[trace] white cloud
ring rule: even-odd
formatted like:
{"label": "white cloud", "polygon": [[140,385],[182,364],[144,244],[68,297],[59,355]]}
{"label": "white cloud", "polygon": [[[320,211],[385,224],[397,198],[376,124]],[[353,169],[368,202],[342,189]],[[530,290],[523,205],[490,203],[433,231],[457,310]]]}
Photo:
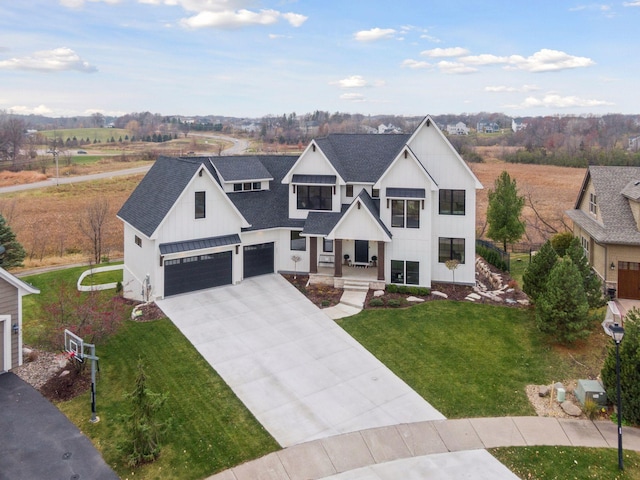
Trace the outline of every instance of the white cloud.
{"label": "white cloud", "polygon": [[13,106],[8,109],[11,113],[21,115],[28,115],[32,114],[37,115],[50,115],[54,111],[44,105],[40,105],[36,107],[30,107],[19,105],[17,106]]}
{"label": "white cloud", "polygon": [[477,70],[476,68],[468,66],[463,63],[457,62],[444,61],[440,61],[437,65],[443,73],[452,74],[466,74],[476,72]]}
{"label": "white cloud", "polygon": [[180,23],[185,27],[197,29],[210,27],[215,28],[238,28],[255,25],[272,25],[278,21],[281,13],[274,10],[263,10],[256,12],[243,9],[244,10],[232,11],[230,10],[217,12],[211,11],[203,11],[191,17],[181,20]]}
{"label": "white cloud", "polygon": [[363,102],[367,99],[362,94],[356,93],[345,93],[341,95],[340,94],[340,99],[355,102]]}
{"label": "white cloud", "polygon": [[290,36],[279,34],[270,34],[269,33],[268,38],[273,40],[285,38],[293,38]]}
{"label": "white cloud", "polygon": [[300,27],[308,18],[308,17],[303,15],[289,12],[290,13],[286,13],[282,14],[282,17],[289,22],[292,26],[296,27]]}
{"label": "white cloud", "polygon": [[459,61],[470,65],[491,65],[507,63],[510,59],[507,57],[503,57],[490,54],[480,54],[482,55],[470,56],[463,56],[458,58]]}
{"label": "white cloud", "polygon": [[628,7],[640,7],[640,1],[633,1],[631,2],[625,2],[624,1],[623,6]]}
{"label": "white cloud", "polygon": [[359,88],[369,86],[368,82],[362,76],[358,75],[353,75],[332,83],[332,84],[336,84],[340,86],[340,88]]}
{"label": "white cloud", "polygon": [[536,91],[540,89],[537,85],[524,85],[521,87],[497,86],[487,86],[484,90],[488,92],[495,92],[499,93],[506,92],[508,93],[513,92],[525,92]]}
{"label": "white cloud", "polygon": [[431,64],[427,62],[423,61],[419,61],[411,59],[407,59],[402,62],[402,67],[410,68],[413,69],[417,69],[430,68]]}
{"label": "white cloud", "polygon": [[525,70],[531,72],[540,72],[557,71],[566,69],[581,68],[591,66],[596,63],[589,58],[574,56],[561,51],[548,49],[543,49],[526,58],[518,55],[510,56],[507,68]]}
{"label": "white cloud", "polygon": [[505,108],[512,108],[516,109],[521,108],[565,108],[588,107],[604,106],[609,105],[614,105],[613,103],[601,100],[580,98],[576,96],[564,96],[554,93],[550,93],[541,98],[531,96],[526,98],[521,104],[515,105],[506,105]]}
{"label": "white cloud", "polygon": [[86,73],[92,73],[97,71],[96,67],[83,60],[77,53],[70,49],[65,47],[55,49],[35,52],[30,56],[12,58],[7,60],[0,60],[0,69],[15,70],[57,71],[65,71],[74,70]]}
{"label": "white cloud", "polygon": [[466,49],[461,47],[452,47],[448,48],[437,48],[429,50],[422,51],[421,55],[435,58],[450,57],[457,57],[466,55],[470,52]]}
{"label": "white cloud", "polygon": [[355,33],[354,36],[355,40],[363,42],[369,42],[383,39],[387,39],[392,38],[397,31],[393,29],[390,29],[372,28],[373,29],[360,31]]}

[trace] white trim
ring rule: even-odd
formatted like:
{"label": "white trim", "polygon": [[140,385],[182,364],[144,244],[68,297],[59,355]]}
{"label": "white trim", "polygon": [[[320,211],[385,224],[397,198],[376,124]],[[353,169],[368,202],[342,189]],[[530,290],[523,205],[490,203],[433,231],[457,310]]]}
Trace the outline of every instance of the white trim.
{"label": "white trim", "polygon": [[335,240],[335,231],[345,222],[347,218],[354,209],[357,209],[357,204],[360,203],[362,204],[362,208],[366,213],[373,221],[375,225],[379,230],[382,234],[383,240],[373,239],[365,239],[368,241],[376,241],[391,242],[392,240],[385,230],[380,225],[380,221],[373,214],[360,198],[356,196],[356,198],[342,216],[330,232],[326,235],[326,239]]}
{"label": "white trim", "polygon": [[421,163],[407,143],[401,150],[401,151],[389,165],[388,167],[378,179],[373,186],[374,188],[376,187],[380,189],[383,180],[386,175],[394,168],[396,164],[402,157],[405,151],[409,153],[407,154],[412,158],[429,182],[430,184],[430,191],[433,192],[438,191],[438,184],[428,171],[427,171],[425,166]]}
{"label": "white trim", "polygon": [[346,185],[345,181],[336,169],[332,162],[328,158],[322,150],[317,144],[314,138],[307,147],[299,157],[291,168],[284,176],[281,182],[283,184],[291,184],[292,182],[291,178],[295,170],[298,166],[309,149],[315,146],[317,152],[319,152],[331,169],[335,174],[338,181],[337,183],[339,186]]}
{"label": "white trim", "polygon": [[11,355],[11,341],[12,337],[11,326],[11,315],[0,315],[0,323],[4,323],[3,328],[2,326],[4,343],[3,348],[3,368],[1,371],[8,371],[12,368]]}

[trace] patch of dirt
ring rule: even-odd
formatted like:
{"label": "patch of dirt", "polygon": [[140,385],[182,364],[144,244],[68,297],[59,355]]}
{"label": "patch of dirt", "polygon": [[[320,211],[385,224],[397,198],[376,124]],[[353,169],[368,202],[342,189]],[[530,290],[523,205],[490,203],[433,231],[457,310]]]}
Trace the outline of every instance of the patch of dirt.
{"label": "patch of dirt", "polygon": [[309,275],[301,275],[283,274],[282,276],[292,284],[316,305],[321,308],[325,308],[336,305],[338,304],[343,293],[343,289],[339,289],[326,285],[320,285],[316,284],[307,286]]}
{"label": "patch of dirt", "polygon": [[144,304],[137,304],[140,302],[129,302],[137,305],[134,309],[134,313],[132,316],[132,320],[139,322],[147,322],[157,320],[166,317],[166,314],[159,308],[155,302],[148,303]]}
{"label": "patch of dirt", "polygon": [[40,392],[44,397],[53,402],[66,401],[84,393],[90,389],[91,381],[90,366],[87,365],[80,368],[69,361],[66,367],[62,368],[39,389]]}

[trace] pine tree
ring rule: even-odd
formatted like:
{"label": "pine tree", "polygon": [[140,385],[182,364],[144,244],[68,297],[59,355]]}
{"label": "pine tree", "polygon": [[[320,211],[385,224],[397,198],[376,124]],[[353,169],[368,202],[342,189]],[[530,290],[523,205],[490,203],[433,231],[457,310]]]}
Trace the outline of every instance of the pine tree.
{"label": "pine tree", "polygon": [[532,258],[531,262],[523,274],[523,290],[535,304],[538,297],[545,287],[547,280],[552,269],[557,262],[558,257],[550,242],[548,240]]}
{"label": "pine tree", "polygon": [[570,257],[579,270],[583,280],[583,286],[590,308],[596,308],[604,305],[603,288],[600,278],[595,273],[590,265],[578,238],[574,237],[566,250],[566,254]]}
{"label": "pine tree", "polygon": [[16,239],[16,235],[9,226],[2,215],[0,215],[0,245],[5,248],[5,253],[0,259],[0,265],[6,269],[23,266],[23,261],[26,256],[26,252],[20,243]]}
{"label": "pine tree", "polygon": [[165,424],[158,420],[159,411],[164,405],[167,399],[166,394],[158,394],[151,391],[147,388],[143,362],[139,358],[137,368],[137,376],[134,390],[130,393],[125,395],[132,402],[133,410],[127,419],[129,423],[128,427],[129,438],[122,447],[127,455],[127,464],[132,467],[153,461],[159,456],[161,447],[160,442],[162,434],[165,428]]}
{"label": "pine tree", "polygon": [[572,232],[563,232],[555,235],[551,238],[551,244],[559,257],[563,257],[566,253],[569,246],[575,237]]}
{"label": "pine tree", "polygon": [[[620,374],[622,409],[622,416],[624,420],[636,425],[640,425],[640,310],[634,308],[625,315],[625,334],[619,348],[620,352]],[[601,374],[603,383],[607,394],[608,400],[617,405],[616,349],[615,344],[612,340]]]}
{"label": "pine tree", "polygon": [[518,195],[517,186],[515,179],[513,181],[507,172],[503,171],[499,177],[495,180],[494,186],[494,190],[489,190],[488,195],[487,222],[489,226],[487,237],[497,242],[501,242],[505,251],[508,243],[512,243],[520,239],[525,231],[525,224],[520,219],[525,200],[523,196]]}
{"label": "pine tree", "polygon": [[569,344],[589,335],[590,329],[589,307],[584,289],[581,275],[577,267],[567,255],[558,261],[551,271],[545,287],[539,296],[536,305],[536,322],[540,331],[552,335],[558,343]]}

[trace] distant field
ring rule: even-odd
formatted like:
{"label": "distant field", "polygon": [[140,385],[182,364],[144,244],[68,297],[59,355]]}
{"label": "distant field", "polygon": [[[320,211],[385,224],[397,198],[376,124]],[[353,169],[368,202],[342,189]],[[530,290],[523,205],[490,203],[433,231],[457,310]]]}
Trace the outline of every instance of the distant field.
{"label": "distant field", "polygon": [[43,135],[48,139],[52,139],[56,137],[62,138],[64,142],[68,138],[73,139],[75,136],[77,140],[89,138],[92,143],[95,140],[105,143],[113,137],[117,142],[120,137],[124,139],[127,135],[131,136],[131,133],[127,129],[105,128],[78,128],[76,129],[66,129],[48,130],[40,132]]}

